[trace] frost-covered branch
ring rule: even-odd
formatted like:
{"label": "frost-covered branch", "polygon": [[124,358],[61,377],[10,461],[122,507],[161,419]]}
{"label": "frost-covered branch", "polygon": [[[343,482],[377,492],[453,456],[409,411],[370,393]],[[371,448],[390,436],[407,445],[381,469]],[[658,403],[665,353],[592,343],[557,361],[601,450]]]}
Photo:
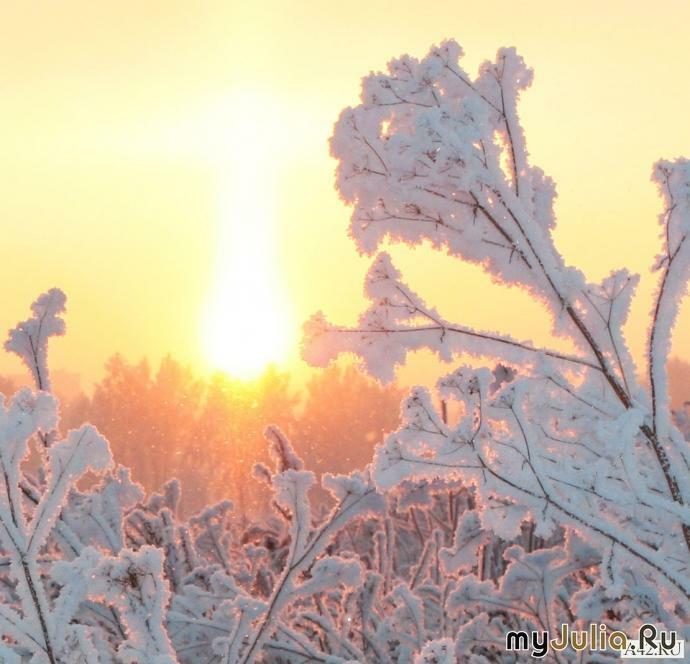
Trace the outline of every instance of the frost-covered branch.
{"label": "frost-covered branch", "polygon": [[[111,474],[112,459],[107,441],[91,424],[69,432],[63,440],[57,440],[57,401],[48,393],[47,340],[52,335],[64,333],[64,322],[58,316],[64,309],[65,297],[55,289],[41,296],[33,306],[34,316],[11,332],[6,348],[20,355],[31,371],[39,391],[21,390],[8,402],[0,398],[0,546],[8,563],[5,580],[9,591],[0,611],[0,633],[4,637],[3,658],[31,654],[32,661],[56,664],[73,660],[72,653],[78,652],[83,662],[101,662],[117,649],[122,661],[141,661],[176,662],[176,658],[166,643],[163,608],[167,597],[167,583],[161,573],[159,551],[131,553],[123,548],[121,525],[123,510],[140,496],[123,469]],[[30,439],[41,432],[43,466],[36,478],[26,470]],[[87,493],[76,490],[77,482],[88,472],[101,477]],[[131,562],[127,585],[110,572],[119,569]],[[140,652],[134,658],[126,653],[131,647]],[[107,634],[115,635],[115,643],[109,646]],[[134,583],[134,578],[141,572],[143,581]],[[88,614],[93,617],[83,622],[81,616]],[[135,570],[133,561],[142,559]]]}
{"label": "frost-covered branch", "polygon": [[47,357],[48,340],[52,336],[62,336],[65,332],[64,320],[58,316],[63,313],[65,309],[66,296],[58,289],[52,289],[39,297],[32,305],[33,317],[18,324],[16,328],[10,331],[8,339],[5,344],[5,349],[18,355],[31,373],[38,390],[50,391],[51,385],[48,368]]}
{"label": "frost-covered branch", "polygon": [[[663,251],[656,265],[661,275],[650,327],[649,358],[650,389],[645,389],[622,333],[638,278],[620,269],[599,283],[589,283],[579,269],[566,265],[553,242],[555,185],[540,169],[531,164],[517,110],[520,93],[531,83],[531,72],[513,49],[503,49],[472,78],[461,66],[462,49],[452,40],[433,48],[421,61],[406,55],[390,62],[387,72],[368,75],[363,81],[361,104],[342,112],[330,144],[338,163],[336,188],[352,208],[351,233],[361,251],[373,253],[385,238],[420,245],[424,240],[458,258],[479,264],[494,280],[526,289],[550,314],[554,335],[568,339],[577,352],[569,354],[536,348],[503,333],[485,333],[448,320],[407,286],[386,253],[376,256],[364,289],[371,303],[355,328],[334,327],[318,314],[306,327],[305,358],[322,366],[343,351],[358,354],[366,371],[387,381],[409,352],[426,347],[448,362],[460,355],[495,358],[504,364],[493,372],[461,368],[438,382],[438,397],[457,404],[458,421],[448,422],[445,409],[439,412],[430,393],[416,388],[403,407],[404,424],[378,448],[372,469],[377,486],[387,491],[411,481],[460,481],[476,489],[476,507],[443,556],[465,566],[490,533],[510,542],[529,524],[536,538],[553,538],[560,532],[577,533],[599,552],[599,579],[587,592],[634,598],[640,579],[659,590],[655,603],[658,619],[672,623],[686,613],[690,599],[687,571],[690,560],[690,457],[685,439],[671,421],[666,372],[672,330],[689,272],[690,174],[686,160],[659,161],[653,174],[664,198]],[[475,614],[460,639],[488,631],[492,621]],[[570,607],[569,622],[577,619],[578,607]]]}
{"label": "frost-covered branch", "polygon": [[[290,544],[285,565],[256,628],[249,638],[241,658],[235,660],[228,657],[227,662],[250,662],[269,636],[275,621],[287,603],[298,597],[313,594],[342,584],[353,588],[359,579],[360,567],[357,561],[332,556],[318,559],[330,541],[348,521],[365,514],[382,510],[382,502],[366,475],[329,476],[324,479],[324,485],[338,502],[320,527],[313,528],[311,511],[307,494],[315,479],[313,473],[301,469],[303,465],[282,433],[275,428],[269,428],[266,435],[271,443],[271,450],[277,472],[272,476],[266,467],[258,467],[257,474],[270,478],[276,492],[276,503],[290,520]],[[300,581],[305,574],[308,579]]]}

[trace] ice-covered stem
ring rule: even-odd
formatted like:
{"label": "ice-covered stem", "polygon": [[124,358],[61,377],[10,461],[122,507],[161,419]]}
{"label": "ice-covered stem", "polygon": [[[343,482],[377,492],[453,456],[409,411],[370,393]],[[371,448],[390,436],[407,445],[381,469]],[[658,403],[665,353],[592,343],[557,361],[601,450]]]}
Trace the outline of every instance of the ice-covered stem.
{"label": "ice-covered stem", "polygon": [[128,662],[155,662],[159,664],[175,664],[177,660],[164,626],[165,613],[169,597],[169,592],[163,571],[163,556],[161,550],[154,547],[146,546],[137,551],[123,551],[116,557],[103,559],[97,568],[91,594],[104,597],[109,604],[113,605],[124,618],[127,625],[127,638],[119,645],[118,654],[122,660]]}
{"label": "ice-covered stem", "polygon": [[289,469],[302,470],[304,465],[303,462],[295,452],[290,442],[278,426],[270,426],[265,429],[264,435],[269,442],[269,453],[275,465],[276,472],[281,473]]}
{"label": "ice-covered stem", "polygon": [[[4,549],[10,553],[13,571],[18,583],[24,614],[33,618],[34,624],[40,627],[40,645],[51,663],[55,661],[47,615],[48,605],[35,563],[31,558],[27,542],[30,528],[25,519],[19,489],[20,463],[27,452],[27,439],[43,426],[52,428],[56,420],[55,401],[47,395],[33,396],[28,389],[16,394],[8,409],[3,406],[0,412],[0,461],[5,499],[0,504],[0,538]],[[9,606],[0,619],[6,632],[16,636],[18,630],[24,635],[21,617],[8,617]]]}
{"label": "ice-covered stem", "polygon": [[[670,435],[671,415],[667,379],[667,363],[670,350],[672,332],[682,298],[686,291],[688,278],[690,274],[690,244],[686,241],[690,228],[690,162],[684,158],[673,162],[661,161],[655,165],[653,177],[665,202],[665,210],[659,217],[662,228],[663,252],[659,257],[656,268],[662,272],[654,305],[650,329],[648,359],[652,409],[652,427],[647,436],[654,447],[655,453],[662,468],[671,494],[674,500],[682,505],[687,504],[688,500],[678,482],[664,441],[673,440]],[[683,530],[687,546],[690,550],[690,525],[684,523]]]}
{"label": "ice-covered stem", "polygon": [[652,398],[653,432],[665,438],[668,434],[670,410],[666,368],[671,342],[671,335],[681,300],[686,291],[690,267],[690,244],[686,241],[690,228],[690,161],[683,159],[675,161],[660,161],[654,166],[653,179],[657,184],[666,207],[659,218],[662,231],[663,252],[658,258],[656,268],[661,274],[653,310],[649,341],[649,374]]}
{"label": "ice-covered stem", "polygon": [[201,512],[190,519],[190,527],[200,530],[195,537],[195,543],[198,549],[208,552],[209,559],[216,561],[230,575],[231,569],[229,554],[230,542],[230,534],[228,530],[228,521],[234,508],[232,502],[226,500],[205,508]]}
{"label": "ice-covered stem", "polygon": [[5,349],[19,356],[22,361],[30,371],[38,390],[50,391],[51,385],[47,361],[47,354],[48,342],[51,336],[60,336],[65,334],[65,322],[59,315],[65,311],[66,296],[61,290],[54,288],[39,296],[32,306],[32,317],[20,323],[11,331],[5,344]]}
{"label": "ice-covered stem", "polygon": [[[333,495],[337,503],[321,525],[313,528],[308,492],[316,480],[313,472],[302,470],[303,464],[284,435],[277,428],[268,428],[266,435],[271,444],[271,451],[277,470],[273,476],[265,466],[257,465],[256,475],[271,480],[276,496],[276,504],[290,519],[290,546],[283,570],[249,639],[238,662],[247,663],[252,662],[265,643],[287,603],[296,598],[310,595],[343,584],[347,587],[353,587],[360,575],[360,563],[333,556],[322,556],[328,544],[349,521],[361,515],[383,510],[383,500],[377,493],[368,475],[334,476],[327,474],[321,482]],[[310,576],[305,580],[301,580],[307,570]]]}
{"label": "ice-covered stem", "polygon": [[316,314],[304,327],[305,335],[303,353],[309,363],[318,366],[325,366],[339,354],[345,352],[357,353],[370,373],[384,380],[393,380],[393,369],[405,360],[406,352],[423,347],[433,349],[443,360],[450,361],[456,351],[478,356],[484,355],[489,351],[508,362],[521,363],[535,361],[540,354],[563,362],[564,366],[583,367],[600,371],[600,366],[584,357],[536,347],[530,343],[493,332],[479,331],[447,321],[406,284],[387,253],[379,253],[367,274],[365,290],[373,305],[360,317],[358,326],[352,328],[330,325],[321,314]]}

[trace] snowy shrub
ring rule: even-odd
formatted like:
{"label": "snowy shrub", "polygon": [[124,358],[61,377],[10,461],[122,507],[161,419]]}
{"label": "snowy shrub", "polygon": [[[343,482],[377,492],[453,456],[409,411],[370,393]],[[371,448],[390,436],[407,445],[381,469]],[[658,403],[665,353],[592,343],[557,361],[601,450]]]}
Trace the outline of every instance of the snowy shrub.
{"label": "snowy shrub", "polygon": [[[50,385],[47,363],[48,338],[64,332],[64,294],[54,289],[40,297],[33,305],[33,316],[11,331],[5,348],[19,355],[34,376],[37,392],[21,389],[8,403],[0,402],[0,463],[3,487],[0,500],[0,543],[6,561],[3,572],[3,600],[0,606],[0,657],[6,662],[100,662],[116,657],[122,662],[171,662],[176,661],[163,624],[168,597],[168,585],[162,574],[163,555],[161,549],[145,546],[136,551],[123,549],[122,509],[139,495],[136,488],[130,485],[126,471],[112,471],[112,460],[107,442],[91,424],[69,432],[64,440],[56,440],[57,402],[47,391]],[[36,452],[43,458],[38,473],[31,475],[25,467],[32,439],[36,441]],[[89,493],[79,493],[74,486],[88,471],[101,477]]]}
{"label": "snowy shrub", "polygon": [[[513,49],[503,49],[472,78],[460,67],[461,47],[449,40],[420,60],[405,56],[391,62],[387,71],[364,78],[361,105],[342,111],[330,145],[338,162],[337,186],[343,199],[352,206],[351,233],[360,251],[372,253],[385,238],[418,244],[426,240],[461,260],[478,263],[495,281],[524,288],[551,314],[554,334],[572,341],[573,354],[537,347],[506,335],[477,330],[449,321],[404,283],[388,254],[376,255],[365,284],[371,304],[354,329],[338,328],[318,314],[306,325],[306,359],[321,367],[342,351],[356,353],[369,374],[388,381],[410,351],[428,347],[448,362],[458,355],[497,358],[494,371],[463,366],[438,381],[440,398],[459,404],[460,418],[449,424],[429,391],[416,387],[403,404],[404,425],[377,448],[371,471],[376,485],[385,492],[408,481],[458,481],[475,492],[474,509],[458,520],[454,543],[441,556],[449,616],[460,619],[459,631],[450,634],[463,661],[515,661],[503,651],[505,631],[517,627],[555,632],[563,622],[577,628],[599,621],[629,634],[644,620],[686,631],[690,616],[690,449],[671,417],[666,370],[671,334],[690,270],[690,161],[681,159],[656,163],[652,174],[662,196],[661,251],[654,263],[659,282],[651,315],[646,366],[649,381],[642,381],[621,332],[638,279],[622,268],[599,283],[589,283],[580,271],[566,264],[553,243],[555,186],[529,159],[517,110],[519,94],[531,84],[532,73]],[[498,582],[478,580],[468,567],[489,536],[512,542],[527,529],[558,544],[535,552],[517,545],[502,549],[505,572]],[[447,641],[419,650],[419,661],[428,661]],[[408,596],[409,613],[419,615],[419,595]],[[558,654],[560,661],[579,657],[571,650]]]}

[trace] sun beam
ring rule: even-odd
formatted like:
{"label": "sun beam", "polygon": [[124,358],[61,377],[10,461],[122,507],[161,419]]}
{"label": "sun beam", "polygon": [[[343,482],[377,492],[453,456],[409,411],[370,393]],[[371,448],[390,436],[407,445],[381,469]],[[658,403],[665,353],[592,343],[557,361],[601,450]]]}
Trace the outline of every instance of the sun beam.
{"label": "sun beam", "polygon": [[286,291],[282,288],[278,267],[276,225],[277,215],[277,194],[279,181],[280,141],[267,113],[267,101],[262,97],[253,93],[240,96],[234,100],[226,121],[231,130],[216,143],[216,148],[222,155],[219,159],[219,228],[215,285],[206,306],[202,328],[204,353],[211,365],[241,379],[251,379],[261,373],[268,365],[285,359],[292,341],[290,315]]}

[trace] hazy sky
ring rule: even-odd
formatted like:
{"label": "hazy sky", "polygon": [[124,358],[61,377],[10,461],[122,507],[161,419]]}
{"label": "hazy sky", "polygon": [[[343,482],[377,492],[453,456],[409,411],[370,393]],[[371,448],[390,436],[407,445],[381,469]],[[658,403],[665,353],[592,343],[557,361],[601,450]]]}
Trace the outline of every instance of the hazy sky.
{"label": "hazy sky", "polygon": [[[35,295],[56,284],[69,294],[68,337],[54,344],[53,366],[81,372],[87,381],[97,377],[106,358],[116,350],[134,360],[146,355],[155,360],[167,352],[204,370],[221,361],[224,326],[231,341],[240,336],[256,300],[268,302],[272,312],[260,315],[262,333],[248,343],[270,347],[274,357],[294,356],[299,323],[319,308],[337,322],[351,322],[363,308],[362,279],[371,259],[358,256],[346,233],[349,212],[337,199],[326,139],[341,108],[357,103],[360,77],[404,52],[423,57],[431,44],[452,36],[464,46],[470,72],[503,45],[515,45],[535,71],[535,85],[524,95],[521,112],[532,160],[557,180],[559,194],[556,239],[566,258],[597,279],[623,264],[644,275],[628,332],[636,356],[643,352],[653,280],[648,273],[657,245],[659,201],[649,179],[654,159],[690,154],[690,96],[687,36],[690,2],[574,2],[433,2],[274,2],[252,3],[187,1],[89,2],[3,2],[0,11],[0,284],[0,330],[25,317]],[[491,285],[478,268],[462,266],[428,249],[395,248],[392,253],[413,286],[457,321],[545,341],[549,319],[526,295]],[[676,335],[675,352],[690,359],[690,308],[685,304]],[[0,353],[0,371],[17,372],[17,363]]]}

